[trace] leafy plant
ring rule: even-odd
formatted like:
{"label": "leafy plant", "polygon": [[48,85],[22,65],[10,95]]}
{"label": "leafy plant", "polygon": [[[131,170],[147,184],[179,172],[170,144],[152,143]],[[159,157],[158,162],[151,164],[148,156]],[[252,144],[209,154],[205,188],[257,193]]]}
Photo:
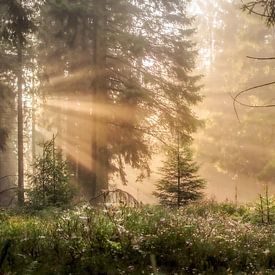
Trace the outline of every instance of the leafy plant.
{"label": "leafy plant", "polygon": [[10,212],[8,217],[0,225],[0,250],[4,255],[0,272],[4,274],[148,274],[156,273],[165,274],[271,274],[275,267],[275,236],[274,227],[265,225],[256,225],[241,219],[242,215],[246,215],[246,211],[241,210],[232,204],[220,204],[213,202],[198,202],[178,210],[159,207],[150,207],[120,208],[110,207],[106,209],[93,208],[87,205],[80,206],[66,211],[57,209],[49,213],[40,211],[35,214]]}

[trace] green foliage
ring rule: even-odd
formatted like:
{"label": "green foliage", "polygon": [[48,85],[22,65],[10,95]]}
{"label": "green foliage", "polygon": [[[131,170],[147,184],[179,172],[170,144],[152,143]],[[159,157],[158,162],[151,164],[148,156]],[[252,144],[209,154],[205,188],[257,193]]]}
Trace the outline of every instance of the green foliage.
{"label": "green foliage", "polygon": [[104,210],[95,209],[84,205],[73,210],[60,212],[56,210],[38,216],[26,214],[11,214],[0,223],[0,251],[10,243],[7,254],[1,267],[1,272],[5,274],[131,274],[149,274],[154,273],[167,274],[271,274],[275,267],[274,227],[254,225],[243,221],[243,217],[249,209],[242,209],[226,203],[220,205],[214,202],[205,202],[185,207],[180,210],[169,210],[161,207],[127,208],[115,208],[109,207]]}
{"label": "green foliage", "polygon": [[69,182],[69,170],[68,165],[66,161],[62,159],[62,155],[60,150],[56,149],[55,144],[55,136],[50,141],[43,143],[43,153],[41,157],[38,157],[33,165],[33,174],[29,175],[29,182],[31,186],[31,189],[28,194],[31,206],[34,208],[44,208],[50,206],[61,206],[68,205],[71,201],[73,197],[73,189]]}
{"label": "green foliage", "polygon": [[[193,114],[191,106],[199,102],[201,98],[199,92],[200,88],[198,84],[199,76],[194,76],[192,72],[195,66],[196,51],[192,38],[194,31],[192,18],[188,16],[187,7],[188,0],[164,1],[155,0],[151,1],[113,0],[109,1],[83,0],[79,1],[59,0],[45,1],[41,14],[40,42],[39,61],[44,70],[45,80],[41,88],[46,95],[53,96],[62,101],[65,95],[68,100],[73,111],[78,109],[76,98],[81,101],[94,96],[94,84],[98,79],[91,80],[91,71],[95,70],[94,57],[98,47],[94,47],[96,41],[95,20],[97,14],[95,8],[100,2],[106,3],[104,9],[107,28],[100,32],[102,39],[106,41],[106,52],[101,48],[100,56],[105,56],[105,66],[103,76],[105,82],[103,86],[107,87],[106,98],[98,104],[107,105],[102,123],[108,137],[106,143],[108,161],[102,163],[110,173],[118,173],[125,184],[127,180],[124,171],[125,166],[129,165],[142,171],[142,176],[147,174],[149,169],[148,161],[152,152],[151,147],[152,141],[159,139],[170,139],[170,134],[175,128],[175,116],[180,120],[180,135],[189,140],[192,132],[200,125],[200,121]],[[66,133],[77,147],[88,155],[92,155],[80,141],[77,136],[79,132],[85,132],[85,140],[91,140],[92,131],[87,131],[87,123],[81,123],[78,116],[71,116],[70,123],[75,129]],[[79,181],[90,185],[91,179],[90,170],[80,166]],[[57,121],[53,121],[57,129],[62,127]],[[58,75],[60,81],[50,81]],[[180,110],[179,114],[175,110],[177,105]],[[87,115],[86,120],[94,119]],[[94,105],[94,97],[90,104]],[[168,133],[165,137],[162,132]]]}
{"label": "green foliage", "polygon": [[160,199],[161,204],[173,207],[185,205],[190,202],[201,199],[203,195],[201,190],[202,190],[206,182],[197,175],[199,167],[195,163],[192,158],[192,153],[189,148],[185,147],[184,149],[179,151],[175,150],[169,150],[168,153],[167,159],[164,163],[164,165],[161,169],[162,178],[161,179],[156,186],[158,190],[153,194]]}
{"label": "green foliage", "polygon": [[14,46],[18,46],[19,43],[26,44],[26,36],[31,33],[35,30],[35,26],[33,21],[32,14],[33,10],[29,7],[33,6],[36,1],[33,1],[31,5],[26,3],[28,1],[19,1],[15,0],[5,1],[1,0],[0,2],[1,8],[2,22],[2,27],[0,33],[0,40],[4,40]]}

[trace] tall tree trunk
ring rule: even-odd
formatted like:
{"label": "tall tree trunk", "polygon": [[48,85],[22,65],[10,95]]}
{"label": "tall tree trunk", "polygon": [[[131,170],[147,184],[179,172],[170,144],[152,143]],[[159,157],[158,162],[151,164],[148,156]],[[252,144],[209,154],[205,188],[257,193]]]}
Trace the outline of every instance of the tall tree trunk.
{"label": "tall tree trunk", "polygon": [[23,206],[24,202],[24,163],[23,142],[23,75],[22,77],[23,72],[23,68],[22,52],[22,48],[23,48],[21,39],[19,37],[18,42],[17,48],[18,66],[17,84],[18,94],[17,106],[18,118],[18,202],[19,206]]}
{"label": "tall tree trunk", "polygon": [[177,136],[177,194],[178,192],[177,201],[177,207],[180,208],[180,193],[181,189],[180,191],[181,178],[180,163],[180,139],[179,130],[176,131],[178,131]]}
{"label": "tall tree trunk", "polygon": [[94,70],[93,93],[93,117],[92,150],[92,160],[93,164],[92,170],[94,174],[92,192],[95,197],[101,190],[108,188],[108,165],[107,138],[106,117],[102,117],[100,109],[106,106],[108,98],[107,91],[106,62],[107,50],[106,25],[107,18],[106,17],[106,0],[95,0],[94,11],[95,9],[94,28]]}
{"label": "tall tree trunk", "polygon": [[35,97],[36,96],[32,95],[32,126],[31,125],[32,129],[32,162],[34,163],[36,156],[36,110],[35,101]]}

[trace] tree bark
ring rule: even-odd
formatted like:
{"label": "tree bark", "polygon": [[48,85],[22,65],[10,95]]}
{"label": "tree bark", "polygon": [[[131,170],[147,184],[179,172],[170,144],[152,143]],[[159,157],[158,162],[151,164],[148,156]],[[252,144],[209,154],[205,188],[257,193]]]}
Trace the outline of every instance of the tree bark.
{"label": "tree bark", "polygon": [[107,132],[106,117],[102,117],[100,109],[106,106],[108,100],[107,87],[106,63],[107,53],[106,20],[107,22],[106,9],[106,0],[95,0],[94,11],[95,9],[94,28],[94,71],[92,107],[93,112],[92,151],[92,170],[94,175],[93,180],[92,195],[95,196],[99,194],[101,190],[108,189],[108,163],[109,163],[107,147]]}
{"label": "tree bark", "polygon": [[18,94],[17,105],[18,131],[18,202],[19,206],[23,206],[24,204],[24,165],[23,138],[23,74],[22,76],[23,72],[22,65],[23,67],[22,53],[22,49],[23,47],[21,39],[19,37],[18,42],[17,51],[18,65],[17,86]]}

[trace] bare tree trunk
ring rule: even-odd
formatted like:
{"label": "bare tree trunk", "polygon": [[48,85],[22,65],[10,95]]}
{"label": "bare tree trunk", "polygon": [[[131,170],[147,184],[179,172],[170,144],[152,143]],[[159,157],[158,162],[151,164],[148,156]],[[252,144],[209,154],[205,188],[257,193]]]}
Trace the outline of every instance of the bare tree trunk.
{"label": "bare tree trunk", "polygon": [[24,204],[24,157],[23,146],[24,148],[23,142],[24,144],[23,137],[23,70],[22,49],[23,47],[21,39],[19,37],[18,42],[17,50],[18,66],[17,84],[18,94],[17,105],[18,129],[18,202],[19,206],[23,206]]}
{"label": "bare tree trunk", "polygon": [[36,96],[32,95],[32,162],[34,163],[36,156],[36,111],[35,107],[36,109],[35,102],[35,97]]}

